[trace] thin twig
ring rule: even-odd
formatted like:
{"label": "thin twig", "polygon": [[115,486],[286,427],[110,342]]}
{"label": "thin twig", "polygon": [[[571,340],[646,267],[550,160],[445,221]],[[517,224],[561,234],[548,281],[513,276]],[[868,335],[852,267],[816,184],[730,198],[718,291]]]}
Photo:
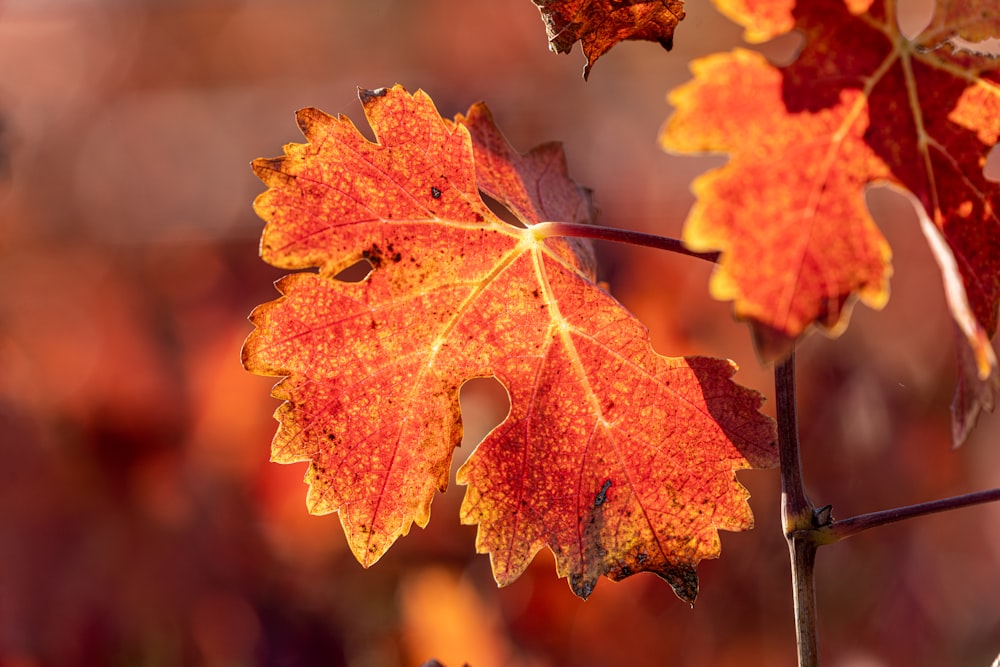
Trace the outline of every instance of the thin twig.
{"label": "thin twig", "polygon": [[711,262],[717,262],[719,253],[715,252],[702,253],[693,251],[685,247],[679,239],[647,233],[579,223],[557,222],[543,222],[531,227],[532,231],[539,236],[546,237],[564,236],[593,239],[644,246],[668,251],[698,258]]}
{"label": "thin twig", "polygon": [[832,542],[850,537],[868,529],[911,518],[1000,500],[1000,488],[987,490],[881,511],[870,513],[835,521],[820,530],[818,538],[821,542]]}

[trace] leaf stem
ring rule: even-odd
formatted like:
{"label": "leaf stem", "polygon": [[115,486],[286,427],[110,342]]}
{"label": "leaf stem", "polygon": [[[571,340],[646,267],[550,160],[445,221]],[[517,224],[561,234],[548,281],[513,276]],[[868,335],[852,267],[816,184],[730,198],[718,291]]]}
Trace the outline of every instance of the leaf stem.
{"label": "leaf stem", "polygon": [[792,579],[799,667],[817,667],[819,663],[817,619],[815,593],[815,558],[819,543],[814,538],[814,531],[820,522],[820,517],[829,515],[826,509],[817,512],[805,493],[803,482],[797,420],[794,353],[774,367],[779,456],[782,493],[782,524],[789,547]]}
{"label": "leaf stem", "polygon": [[896,508],[864,514],[833,522],[819,530],[818,539],[824,543],[838,541],[857,534],[865,530],[907,519],[1000,500],[1000,488],[987,490]]}
{"label": "leaf stem", "polygon": [[649,247],[694,257],[711,262],[717,262],[719,252],[709,252],[705,253],[693,251],[685,247],[679,239],[641,232],[579,223],[557,222],[553,221],[540,223],[530,227],[533,232],[542,237],[563,236],[594,239]]}

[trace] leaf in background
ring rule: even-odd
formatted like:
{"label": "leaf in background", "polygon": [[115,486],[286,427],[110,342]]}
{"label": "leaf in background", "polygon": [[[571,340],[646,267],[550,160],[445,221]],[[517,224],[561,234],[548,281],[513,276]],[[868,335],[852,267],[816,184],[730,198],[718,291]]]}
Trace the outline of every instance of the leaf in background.
{"label": "leaf in background", "polygon": [[569,53],[575,43],[579,40],[588,61],[583,74],[587,78],[594,63],[620,41],[627,40],[655,41],[669,51],[672,47],[674,29],[684,17],[684,3],[679,0],[533,0],[541,13],[546,29],[551,49],[558,53]]}
{"label": "leaf in background", "polygon": [[753,44],[765,42],[777,36],[792,31],[796,25],[793,13],[797,0],[714,0],[717,9],[736,23],[744,27],[744,40]]}
{"label": "leaf in background", "polygon": [[793,25],[805,35],[805,46],[794,64],[779,69],[759,55],[745,50],[709,56],[693,63],[694,80],[673,91],[669,99],[677,109],[660,138],[665,149],[683,152],[725,152],[731,156],[727,165],[699,177],[693,186],[698,199],[686,223],[683,240],[695,250],[723,252],[710,286],[715,298],[734,301],[736,316],[750,320],[764,358],[781,358],[814,323],[835,336],[845,328],[854,297],[875,309],[887,302],[891,251],[869,214],[862,193],[868,184],[886,183],[910,191],[947,243],[934,250],[948,287],[961,283],[966,295],[948,300],[969,349],[954,407],[955,442],[963,440],[981,407],[989,407],[997,368],[989,341],[996,329],[1000,284],[997,267],[1000,256],[1000,187],[982,173],[987,155],[1000,136],[1000,80],[998,60],[952,47],[955,35],[978,39],[1000,33],[998,12],[979,3],[944,2],[928,29],[912,42],[901,35],[884,2],[821,0],[789,6],[787,0],[717,0],[722,9],[745,24],[748,36],[759,41]]}
{"label": "leaf in background", "polygon": [[[254,310],[255,329],[244,346],[244,365],[253,373],[286,376],[273,390],[283,400],[271,457],[278,462],[308,461],[309,510],[317,514],[338,511],[350,546],[362,565],[372,565],[414,523],[426,525],[434,492],[447,486],[452,452],[462,438],[458,390],[467,379],[494,375],[510,393],[512,411],[459,469],[457,481],[468,486],[461,512],[464,523],[478,524],[477,550],[489,553],[498,584],[513,582],[542,546],[556,553],[558,572],[585,598],[603,573],[615,579],[648,570],[665,578],[685,601],[695,599],[697,561],[719,554],[718,529],[745,530],[753,524],[745,490],[735,479],[734,470],[775,465],[773,421],[759,413],[760,395],[729,380],[736,366],[726,360],[663,357],[652,351],[645,328],[594,282],[593,256],[586,244],[536,233],[532,225],[546,219],[588,220],[591,213],[589,193],[568,180],[561,148],[549,143],[523,156],[513,152],[481,104],[455,122],[442,119],[425,93],[409,94],[399,86],[360,94],[378,143],[368,142],[349,121],[306,108],[297,115],[308,143],[286,145],[284,158],[255,160],[254,170],[269,187],[254,206],[267,223],[260,246],[264,260],[285,268],[320,268],[287,276],[277,284],[283,296]],[[480,189],[507,205],[525,227],[503,223],[482,203]],[[336,279],[338,272],[364,259],[373,267],[367,278],[354,284]]]}
{"label": "leaf in background", "polygon": [[925,48],[933,49],[947,44],[952,46],[957,51],[967,50],[978,44],[985,48],[976,50],[981,56],[991,49],[993,58],[999,55],[996,51],[996,44],[986,45],[987,41],[1000,39],[1000,8],[992,3],[986,3],[975,0],[936,0],[934,14],[930,23],[918,38],[919,43]]}

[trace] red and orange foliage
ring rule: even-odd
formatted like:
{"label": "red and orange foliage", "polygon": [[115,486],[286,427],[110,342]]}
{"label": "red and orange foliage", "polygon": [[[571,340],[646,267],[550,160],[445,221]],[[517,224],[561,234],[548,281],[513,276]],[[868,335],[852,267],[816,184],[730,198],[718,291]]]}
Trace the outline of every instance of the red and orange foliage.
{"label": "red and orange foliage", "polygon": [[[459,486],[434,501],[437,519],[392,547],[376,568],[361,572],[331,517],[310,516],[303,507],[303,468],[268,464],[266,442],[274,434],[267,380],[242,371],[237,353],[253,305],[274,297],[270,282],[282,274],[255,257],[260,224],[247,204],[261,186],[245,164],[295,134],[289,113],[306,104],[350,110],[354,85],[401,81],[433,92],[438,108],[450,115],[486,98],[516,146],[561,138],[576,177],[595,186],[601,224],[679,235],[691,174],[713,160],[665,155],[654,143],[666,88],[683,79],[688,59],[731,48],[739,33],[706,3],[689,3],[671,55],[641,44],[613,48],[584,86],[574,62],[547,54],[543,24],[529,2],[393,1],[46,2],[9,0],[0,4],[0,228],[0,515],[0,664],[25,667],[124,664],[415,665],[435,656],[448,666],[660,665],[765,667],[794,661],[785,546],[778,519],[776,474],[738,474],[753,495],[756,531],[722,535],[726,558],[698,565],[703,587],[692,610],[652,575],[603,585],[582,605],[552,573],[553,558],[544,548],[513,586],[493,587],[487,559],[473,553],[474,529],[448,520],[460,512]],[[800,414],[810,495],[845,515],[1000,485],[996,418],[984,419],[958,454],[944,446],[953,369],[939,360],[949,334],[947,319],[926,318],[928,309],[947,307],[918,224],[881,227],[893,248],[893,297],[882,313],[858,309],[845,336],[832,343],[815,336],[799,347]],[[991,664],[1000,622],[992,592],[1000,588],[1000,507],[985,507],[902,524],[831,547],[819,560],[824,662],[881,665]],[[727,305],[704,297],[709,265],[651,250],[599,244],[601,278],[647,326],[658,351],[731,357],[741,362],[740,382],[769,392],[768,370],[755,363],[745,328],[730,322]],[[463,386],[464,454],[475,444],[484,413],[507,410],[507,402],[486,409],[482,382]]]}
{"label": "red and orange foliage", "polygon": [[[317,515],[338,511],[351,548],[362,565],[372,565],[414,523],[427,525],[433,495],[447,487],[453,450],[462,442],[459,388],[475,377],[495,376],[510,393],[511,412],[458,470],[457,481],[467,486],[461,521],[478,526],[477,550],[490,554],[496,580],[503,586],[518,577],[541,547],[548,547],[577,596],[588,597],[600,575],[620,579],[645,570],[662,576],[682,599],[692,602],[697,594],[696,563],[719,555],[718,529],[741,530],[753,525],[745,490],[734,478],[735,469],[776,465],[774,422],[758,412],[762,397],[729,381],[736,367],[723,359],[661,357],[651,348],[645,328],[597,284],[592,250],[586,242],[545,237],[543,221],[590,221],[590,194],[569,180],[560,146],[548,143],[521,157],[508,145],[482,104],[454,122],[442,119],[426,94],[395,88],[360,92],[376,141],[371,143],[347,120],[306,108],[297,116],[308,143],[286,145],[284,158],[256,160],[254,170],[270,188],[254,205],[267,224],[261,243],[263,259],[282,268],[319,267],[318,273],[296,273],[277,283],[283,297],[254,311],[255,330],[244,347],[244,364],[253,373],[286,376],[273,391],[283,401],[271,458],[282,463],[308,461],[309,507]],[[522,225],[504,223],[484,204],[480,190],[507,207]],[[364,260],[372,271],[359,283],[337,279],[339,273]]]}
{"label": "red and orange foliage", "polygon": [[674,29],[685,16],[683,0],[628,0],[624,2],[613,0],[531,0],[538,6],[545,24],[551,50],[560,53],[568,53],[578,40],[588,61],[583,74],[586,78],[597,60],[620,41],[629,40],[656,41],[668,50],[672,49]]}
{"label": "red and orange foliage", "polygon": [[694,80],[670,93],[677,110],[660,136],[664,148],[684,152],[724,152],[731,156],[727,164],[698,178],[693,185],[698,200],[685,225],[683,240],[694,249],[723,251],[710,285],[715,298],[734,301],[735,314],[750,321],[763,356],[779,358],[814,324],[835,336],[844,330],[853,299],[879,309],[888,301],[891,250],[866,207],[863,190],[871,184],[889,184],[912,194],[947,290],[948,302],[958,329],[961,376],[954,406],[954,440],[959,443],[968,435],[982,406],[991,409],[998,371],[990,340],[996,330],[1000,283],[997,258],[1000,254],[1000,185],[983,174],[988,154],[1000,136],[1000,75],[997,57],[980,54],[955,41],[1000,34],[1000,13],[977,2],[942,2],[929,27],[913,40],[901,34],[893,2],[883,0],[791,2],[786,1],[718,2],[719,6],[745,26],[748,39],[761,42],[796,28],[804,35],[805,45],[791,64],[777,68],[756,52],[740,49],[693,62]]}

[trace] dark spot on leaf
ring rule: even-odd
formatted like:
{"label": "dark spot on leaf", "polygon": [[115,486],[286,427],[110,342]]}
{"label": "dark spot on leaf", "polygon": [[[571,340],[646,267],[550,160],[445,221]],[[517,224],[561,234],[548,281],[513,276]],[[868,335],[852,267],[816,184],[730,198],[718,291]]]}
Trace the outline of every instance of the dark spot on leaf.
{"label": "dark spot on leaf", "polygon": [[394,244],[389,243],[386,249],[386,253],[389,257],[394,263],[398,263],[402,258],[402,254],[395,250]]}
{"label": "dark spot on leaf", "polygon": [[669,584],[678,598],[692,605],[697,597],[698,593],[698,579],[694,567],[688,564],[668,565],[653,572]]}
{"label": "dark spot on leaf", "polygon": [[442,192],[439,188],[432,186],[431,190],[431,194],[434,199],[440,199],[442,196]]}
{"label": "dark spot on leaf", "polygon": [[281,172],[286,158],[281,157],[275,158],[259,158],[253,161],[253,169],[255,173],[259,175],[264,171],[270,171]]}
{"label": "dark spot on leaf", "polygon": [[363,251],[363,257],[376,269],[381,266],[383,259],[383,253],[380,247],[376,244],[372,244],[370,248]]}
{"label": "dark spot on leaf", "polygon": [[326,439],[331,442],[335,442],[337,438],[334,434],[330,433],[326,435]]}
{"label": "dark spot on leaf", "polygon": [[594,582],[585,580],[581,575],[576,575],[570,574],[570,585],[574,593],[578,596],[584,599],[588,598],[593,591],[594,586]]}
{"label": "dark spot on leaf", "polygon": [[603,505],[606,501],[607,492],[612,485],[612,481],[610,479],[606,479],[603,484],[601,489],[598,493],[595,498],[594,503],[595,508]]}
{"label": "dark spot on leaf", "polygon": [[359,98],[363,104],[367,104],[377,98],[383,97],[388,93],[388,89],[384,87],[372,90],[359,89]]}
{"label": "dark spot on leaf", "polygon": [[645,552],[641,552],[639,553],[638,553],[636,558],[637,562],[641,564],[642,563],[646,561],[649,557],[648,554],[644,553]]}
{"label": "dark spot on leaf", "polygon": [[540,292],[537,288],[535,289],[534,289],[532,293],[533,297],[538,298],[540,298]]}

